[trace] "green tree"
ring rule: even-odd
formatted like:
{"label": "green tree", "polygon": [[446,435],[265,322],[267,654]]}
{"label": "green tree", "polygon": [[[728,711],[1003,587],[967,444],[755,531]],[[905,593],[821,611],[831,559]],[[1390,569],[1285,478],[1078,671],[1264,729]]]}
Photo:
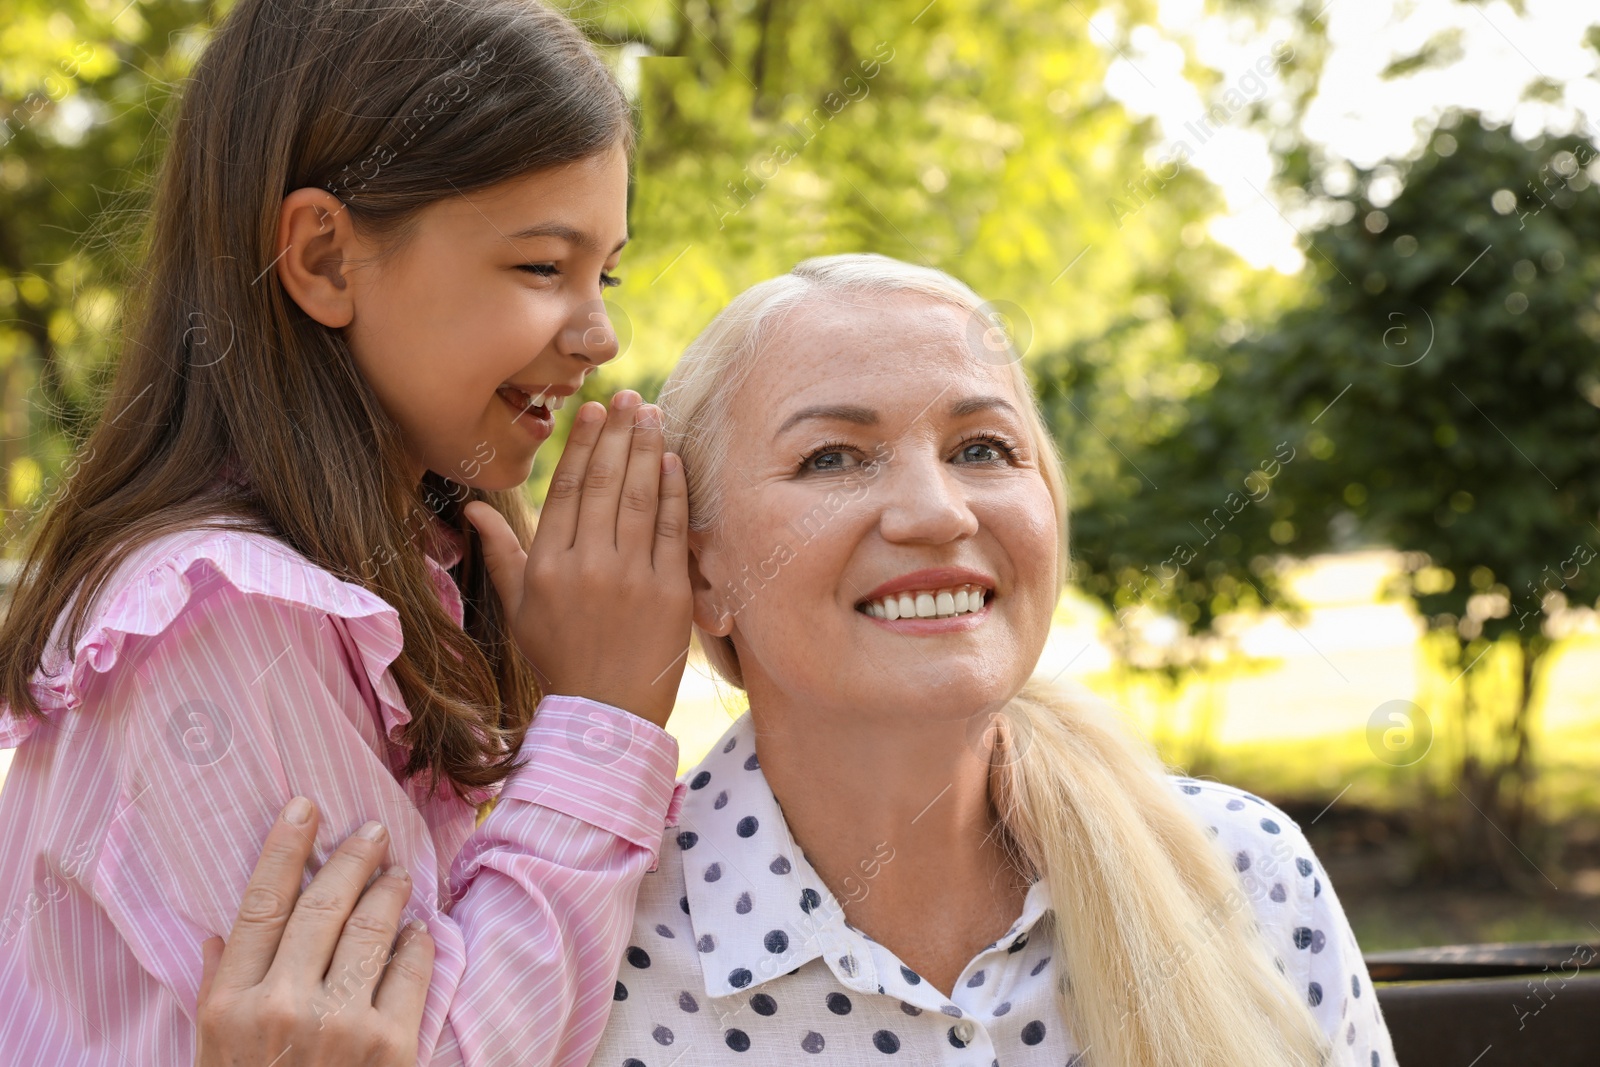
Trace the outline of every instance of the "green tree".
{"label": "green tree", "polygon": [[[1593,295],[1600,290],[1600,195],[1590,187],[1596,148],[1581,136],[1547,137],[1524,144],[1471,116],[1448,118],[1417,159],[1394,162],[1404,186],[1391,203],[1373,171],[1361,171],[1348,194],[1322,190],[1337,221],[1309,235],[1313,296],[1260,333],[1218,353],[1218,384],[1195,404],[1189,420],[1156,455],[1137,459],[1181,487],[1174,496],[1135,501],[1120,519],[1131,529],[1161,510],[1196,515],[1183,475],[1216,491],[1259,457],[1288,440],[1297,454],[1260,503],[1247,506],[1226,527],[1236,537],[1182,568],[1169,602],[1211,593],[1213,610],[1226,607],[1226,585],[1281,552],[1302,556],[1361,543],[1387,544],[1406,553],[1402,586],[1428,624],[1430,649],[1454,684],[1439,700],[1456,711],[1443,794],[1429,837],[1437,862],[1456,870],[1485,863],[1508,878],[1534,875],[1506,841],[1524,845],[1534,836],[1532,714],[1551,639],[1550,615],[1564,606],[1594,604],[1600,501],[1600,315]],[[1094,555],[1104,583],[1154,559],[1160,545],[1108,537]],[[1500,706],[1487,699],[1489,670],[1496,665],[1515,677],[1514,698]]]}

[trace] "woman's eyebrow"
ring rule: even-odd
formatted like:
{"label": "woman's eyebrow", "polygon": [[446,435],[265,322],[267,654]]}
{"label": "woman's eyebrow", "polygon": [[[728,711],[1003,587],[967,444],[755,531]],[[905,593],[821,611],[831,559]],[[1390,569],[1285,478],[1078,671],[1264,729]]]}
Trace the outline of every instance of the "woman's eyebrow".
{"label": "woman's eyebrow", "polygon": [[[798,423],[811,419],[848,422],[860,425],[875,425],[879,420],[877,412],[869,408],[853,405],[819,405],[801,409],[788,416],[780,426],[775,436],[779,436]],[[955,402],[948,411],[951,417],[960,418],[983,410],[1000,409],[1014,416],[1018,414],[1014,406],[1003,397],[992,395],[981,395],[963,398]]]}
{"label": "woman's eyebrow", "polygon": [[[587,251],[596,252],[600,251],[600,245],[589,233],[561,223],[543,223],[530,226],[506,235],[511,240],[545,237],[554,237],[565,240]],[[625,237],[612,249],[610,254],[614,254],[622,249],[631,238]]]}
{"label": "woman's eyebrow", "polygon": [[849,422],[861,425],[875,425],[878,421],[878,415],[874,410],[856,405],[818,405],[798,410],[786,418],[780,426],[775,436],[780,436],[793,426],[803,421],[814,419]]}
{"label": "woman's eyebrow", "polygon": [[954,417],[961,417],[981,411],[998,408],[1003,410],[1014,416],[1018,414],[1014,406],[1003,397],[991,395],[980,395],[961,399],[952,405],[949,413]]}

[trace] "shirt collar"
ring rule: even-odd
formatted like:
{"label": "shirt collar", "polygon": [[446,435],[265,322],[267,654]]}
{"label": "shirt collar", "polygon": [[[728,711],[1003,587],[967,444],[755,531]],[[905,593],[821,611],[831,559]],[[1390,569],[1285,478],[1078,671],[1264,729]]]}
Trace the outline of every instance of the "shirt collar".
{"label": "shirt collar", "polygon": [[686,904],[700,954],[705,992],[713,997],[745,993],[822,955],[847,986],[858,983],[862,969],[839,905],[794,840],[758,763],[752,720],[746,710],[688,776],[689,790],[682,806],[677,842],[684,875]]}
{"label": "shirt collar", "polygon": [[[459,588],[447,571],[462,561],[464,550],[464,536],[435,515],[430,515],[428,533],[423,539],[425,562],[442,604],[458,626],[464,625],[464,608]],[[249,489],[251,481],[240,458],[231,452],[219,472],[215,483]]]}
{"label": "shirt collar", "polygon": [[[843,909],[790,834],[781,809],[761,771],[750,714],[746,710],[687,776],[688,787],[678,823],[677,847],[685,882],[683,901],[696,939],[706,995],[716,997],[746,993],[821,956],[842,986],[864,992],[880,991],[886,981],[879,971],[892,965],[893,955],[845,921]],[[1025,939],[1051,905],[1046,883],[1039,879],[1028,889],[1022,914],[994,947],[1009,947]],[[898,973],[886,977],[895,985],[905,985]]]}

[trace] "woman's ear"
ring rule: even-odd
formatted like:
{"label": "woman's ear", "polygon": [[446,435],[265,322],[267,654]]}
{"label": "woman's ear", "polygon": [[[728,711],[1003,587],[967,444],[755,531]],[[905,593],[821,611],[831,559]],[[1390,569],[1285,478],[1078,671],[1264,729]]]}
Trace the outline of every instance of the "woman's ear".
{"label": "woman's ear", "polygon": [[311,187],[291,191],[282,204],[275,250],[275,273],[288,294],[305,313],[326,327],[339,328],[349,325],[355,315],[353,292],[345,275],[360,257],[353,223],[343,204],[327,190]]}
{"label": "woman's ear", "polygon": [[[726,609],[717,595],[712,582],[702,570],[702,554],[710,555],[697,531],[690,533],[689,571],[693,601],[693,621],[702,631],[717,636],[727,636],[733,628],[733,614]],[[706,563],[711,564],[711,560],[707,558]]]}

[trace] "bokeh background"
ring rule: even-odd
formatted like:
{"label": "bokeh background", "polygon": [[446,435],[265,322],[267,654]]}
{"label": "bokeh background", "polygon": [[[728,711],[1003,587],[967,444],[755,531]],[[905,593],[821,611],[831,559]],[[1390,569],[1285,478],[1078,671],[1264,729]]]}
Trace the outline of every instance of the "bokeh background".
{"label": "bokeh background", "polygon": [[[1122,705],[1174,766],[1248,787],[1287,808],[1313,838],[1366,948],[1600,935],[1600,329],[1600,25],[1600,12],[1570,0],[1123,0],[910,0],[639,0],[566,6],[611,58],[637,105],[641,129],[622,285],[609,299],[625,352],[591,383],[593,396],[631,385],[652,397],[682,346],[738,291],[811,255],[868,249],[952,271],[992,300],[989,324],[1023,351],[1072,480],[1074,581],[1038,670],[1084,683]],[[8,566],[70,467],[117,356],[121,290],[139,266],[139,233],[174,94],[229,3],[173,0],[0,0],[0,555]],[[742,708],[693,657],[672,725],[691,764]],[[559,450],[559,431],[528,488],[535,500]]]}

